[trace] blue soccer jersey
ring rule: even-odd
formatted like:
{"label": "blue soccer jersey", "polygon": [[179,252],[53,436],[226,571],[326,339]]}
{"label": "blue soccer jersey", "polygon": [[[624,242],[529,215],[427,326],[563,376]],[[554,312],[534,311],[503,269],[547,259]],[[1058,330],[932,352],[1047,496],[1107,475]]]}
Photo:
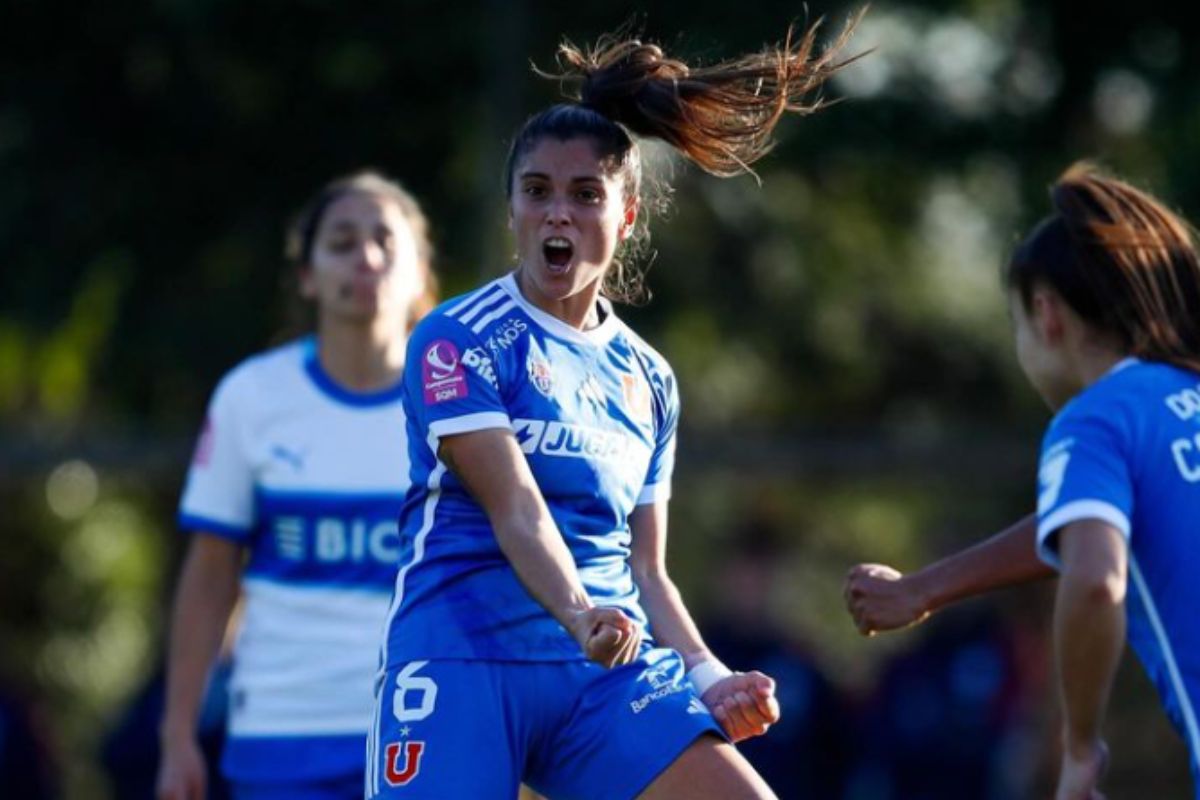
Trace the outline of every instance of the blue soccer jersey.
{"label": "blue soccer jersey", "polygon": [[1106,522],[1121,532],[1129,542],[1128,638],[1159,692],[1168,715],[1187,742],[1195,769],[1200,748],[1195,706],[1200,694],[1200,627],[1194,618],[1200,605],[1200,547],[1196,546],[1200,529],[1200,376],[1171,366],[1127,359],[1067,404],[1053,420],[1045,436],[1039,473],[1039,553],[1048,563],[1058,566],[1056,532],[1072,522],[1089,518]]}
{"label": "blue soccer jersey", "polygon": [[531,305],[522,296],[511,274],[465,296],[446,302],[422,321],[410,340],[404,394],[413,482],[401,516],[402,558],[385,644],[384,667],[419,659],[572,660],[584,658],[578,644],[523,588],[499,547],[485,513],[437,456],[440,437],[487,429],[509,429],[515,435],[578,568],[584,586],[595,604],[618,607],[645,627],[628,561],[631,537],[627,519],[636,506],[668,497],[679,407],[674,378],[664,360],[605,307],[608,315],[597,328],[581,332]]}
{"label": "blue soccer jersey", "polygon": [[396,518],[408,486],[408,457],[400,385],[374,393],[351,393],[340,388],[322,371],[310,338],[250,358],[227,375],[214,394],[180,506],[180,527],[225,537],[249,548],[243,579],[245,605],[230,684],[229,738],[223,761],[226,774],[238,781],[294,781],[360,773],[373,703],[372,683],[377,664],[379,630],[385,619],[401,548]]}

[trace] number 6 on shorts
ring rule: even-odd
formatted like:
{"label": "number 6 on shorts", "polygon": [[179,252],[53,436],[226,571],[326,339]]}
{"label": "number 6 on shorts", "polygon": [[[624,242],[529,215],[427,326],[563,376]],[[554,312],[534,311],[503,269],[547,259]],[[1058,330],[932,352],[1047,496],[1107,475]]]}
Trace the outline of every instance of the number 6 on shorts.
{"label": "number 6 on shorts", "polygon": [[[422,720],[433,713],[437,694],[437,686],[433,679],[425,676],[416,676],[417,672],[428,664],[428,661],[416,661],[408,664],[398,673],[395,681],[396,689],[393,695],[392,711],[398,722],[413,722]],[[420,696],[419,703],[414,706],[409,705],[409,696],[417,692]]]}

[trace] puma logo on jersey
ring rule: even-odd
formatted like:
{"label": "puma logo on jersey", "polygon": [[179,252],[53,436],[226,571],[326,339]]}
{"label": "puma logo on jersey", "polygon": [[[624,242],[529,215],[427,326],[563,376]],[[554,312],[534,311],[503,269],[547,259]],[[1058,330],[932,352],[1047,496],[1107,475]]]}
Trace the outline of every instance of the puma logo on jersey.
{"label": "puma logo on jersey", "polygon": [[297,472],[304,470],[304,464],[307,452],[299,449],[292,449],[279,445],[274,445],[270,451],[270,455],[275,459],[291,466]]}

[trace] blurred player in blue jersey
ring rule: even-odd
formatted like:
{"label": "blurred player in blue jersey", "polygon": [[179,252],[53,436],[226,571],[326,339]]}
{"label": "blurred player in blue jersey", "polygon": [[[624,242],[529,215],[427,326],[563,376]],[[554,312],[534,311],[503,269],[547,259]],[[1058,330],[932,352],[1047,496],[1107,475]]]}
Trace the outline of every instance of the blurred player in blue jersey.
{"label": "blurred player in blue jersey", "polygon": [[253,357],[230,372],[215,391],[180,505],[179,522],[192,536],[178,585],[169,644],[167,706],[163,719],[159,798],[180,800],[204,797],[202,758],[195,737],[197,709],[211,665],[241,587],[245,600],[230,687],[229,735],[222,766],[237,798],[343,799],[361,796],[363,759],[381,625],[385,616],[401,548],[396,519],[408,486],[409,465],[400,389],[406,346],[411,327],[431,307],[435,288],[426,220],[414,199],[398,185],[374,173],[362,173],[329,183],[302,212],[290,234],[288,251],[298,270],[301,294],[316,306],[316,334]]}
{"label": "blurred player in blue jersey", "polygon": [[510,221],[518,252],[516,271],[440,306],[413,332],[404,383],[413,483],[402,518],[403,556],[386,634],[368,761],[367,797],[509,800],[521,780],[554,800],[653,798],[771,798],[772,791],[728,742],[764,732],[778,718],[772,679],[760,673],[731,673],[707,649],[665,568],[667,514],[680,404],[675,379],[666,361],[617,317],[610,299],[627,299],[638,286],[628,247],[646,230],[637,135],[661,138],[711,173],[740,174],[768,149],[770,132],[785,110],[813,111],[802,99],[835,69],[838,44],[817,56],[811,29],[801,41],[733,62],[695,71],[643,42],[608,39],[587,54],[566,46],[559,52],[566,75],[580,87],[580,102],[553,106],[529,119],[513,140],[506,171]]}
{"label": "blurred player in blue jersey", "polygon": [[1200,698],[1200,580],[1200,376],[1200,263],[1189,226],[1149,195],[1080,164],[1063,175],[1052,189],[1054,213],[1034,230],[1012,255],[1006,274],[1018,359],[1030,382],[1056,412],[1043,440],[1037,514],[981,544],[906,576],[884,565],[859,565],[851,570],[846,583],[847,603],[861,630],[868,634],[915,623],[949,602],[994,588],[1059,573],[1053,635],[1065,718],[1058,800],[1093,799],[1108,756],[1100,733],[1111,684],[1126,636],[1156,685],[1167,714],[1188,745],[1194,773],[1200,757],[1196,705]]}

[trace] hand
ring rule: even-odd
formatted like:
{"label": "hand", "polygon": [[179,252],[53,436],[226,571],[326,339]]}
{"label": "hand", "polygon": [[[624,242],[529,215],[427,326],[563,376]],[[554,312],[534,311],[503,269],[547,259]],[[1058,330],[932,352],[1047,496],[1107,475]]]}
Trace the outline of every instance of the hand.
{"label": "hand", "polygon": [[637,624],[617,608],[595,607],[579,613],[572,620],[568,628],[588,659],[609,668],[629,663],[638,656],[641,640],[641,631]]}
{"label": "hand", "polygon": [[702,700],[732,741],[736,742],[764,734],[770,726],[780,719],[780,708],[775,696],[775,680],[760,672],[754,671],[745,673],[734,673],[712,685],[703,695]]}
{"label": "hand", "polygon": [[162,755],[158,774],[156,794],[157,800],[206,800],[206,770],[204,756],[194,736],[185,736],[172,741],[164,741]]}
{"label": "hand", "polygon": [[929,615],[925,602],[913,586],[911,580],[893,568],[880,564],[860,564],[851,568],[845,577],[843,594],[846,606],[861,634],[871,636],[879,632],[912,626],[924,621]]}
{"label": "hand", "polygon": [[1063,757],[1055,800],[1105,800],[1104,795],[1100,793],[1097,787],[1100,780],[1107,768],[1109,756],[1107,746],[1101,739],[1082,745],[1065,747]]}

